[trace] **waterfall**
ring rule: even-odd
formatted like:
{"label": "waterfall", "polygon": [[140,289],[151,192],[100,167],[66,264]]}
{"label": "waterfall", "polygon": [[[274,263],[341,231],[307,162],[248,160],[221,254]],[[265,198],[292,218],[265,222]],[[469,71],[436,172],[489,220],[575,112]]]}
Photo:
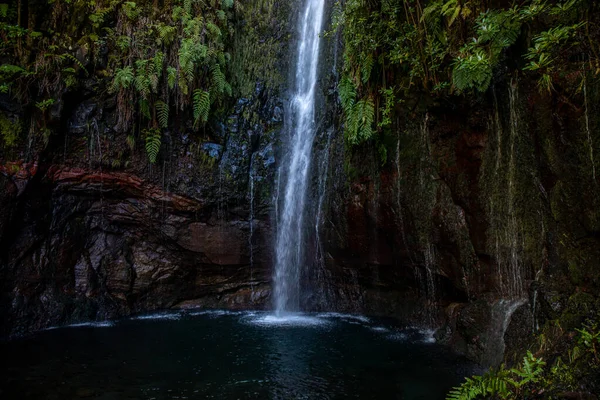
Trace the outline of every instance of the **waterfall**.
{"label": "waterfall", "polygon": [[299,309],[300,271],[303,260],[304,241],[303,236],[304,218],[307,187],[311,155],[315,132],[314,120],[315,94],[319,58],[320,34],[324,11],[324,0],[307,0],[300,18],[300,32],[295,73],[295,87],[290,106],[291,116],[290,136],[287,159],[283,166],[284,170],[285,187],[283,193],[283,203],[278,220],[275,254],[274,294],[275,310],[278,315],[288,311],[294,311]]}

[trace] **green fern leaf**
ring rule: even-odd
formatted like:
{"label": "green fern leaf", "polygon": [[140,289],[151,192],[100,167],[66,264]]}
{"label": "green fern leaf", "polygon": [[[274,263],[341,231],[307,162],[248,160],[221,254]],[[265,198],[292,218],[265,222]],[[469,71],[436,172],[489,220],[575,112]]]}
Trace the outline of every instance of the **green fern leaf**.
{"label": "green fern leaf", "polygon": [[193,101],[194,115],[195,125],[201,122],[207,122],[210,109],[210,96],[209,92],[203,91],[200,89],[195,89],[193,96]]}
{"label": "green fern leaf", "polygon": [[157,117],[159,124],[162,128],[167,128],[169,119],[169,107],[165,102],[161,101],[157,101],[155,104],[155,108],[157,113]]}
{"label": "green fern leaf", "polygon": [[146,140],[146,149],[149,161],[153,164],[155,163],[161,146],[161,132],[157,129],[152,129],[145,131],[146,135],[145,142]]}
{"label": "green fern leaf", "polygon": [[169,89],[173,89],[174,88],[177,81],[177,69],[171,66],[167,66],[167,82]]}
{"label": "green fern leaf", "polygon": [[365,84],[369,81],[374,64],[374,60],[371,54],[369,54],[364,60],[361,66],[361,79],[363,84]]}
{"label": "green fern leaf", "polygon": [[130,65],[121,69],[116,69],[114,78],[111,87],[112,91],[115,92],[119,91],[121,89],[128,89],[134,81],[134,74],[133,69]]}
{"label": "green fern leaf", "polygon": [[348,115],[351,111],[355,103],[356,99],[356,88],[350,79],[344,76],[340,82],[338,88],[340,99],[344,112]]}
{"label": "green fern leaf", "polygon": [[231,91],[231,89],[227,82],[224,74],[221,70],[219,65],[217,63],[212,69],[211,92],[215,93],[218,97],[223,94]]}

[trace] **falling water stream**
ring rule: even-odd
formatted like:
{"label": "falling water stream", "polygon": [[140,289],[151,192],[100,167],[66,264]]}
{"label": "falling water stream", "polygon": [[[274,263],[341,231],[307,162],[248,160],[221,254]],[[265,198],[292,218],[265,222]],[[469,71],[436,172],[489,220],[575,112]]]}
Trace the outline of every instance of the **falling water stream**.
{"label": "falling water stream", "polygon": [[304,218],[307,187],[311,155],[315,133],[314,119],[315,113],[315,93],[319,60],[320,35],[324,11],[324,0],[306,0],[300,19],[300,32],[295,73],[295,87],[290,106],[291,118],[289,145],[287,158],[282,166],[284,181],[279,184],[284,184],[282,209],[280,211],[275,253],[276,261],[274,279],[274,302],[276,314],[279,316],[287,311],[295,311],[299,310],[300,270],[303,260],[304,243],[303,236]]}

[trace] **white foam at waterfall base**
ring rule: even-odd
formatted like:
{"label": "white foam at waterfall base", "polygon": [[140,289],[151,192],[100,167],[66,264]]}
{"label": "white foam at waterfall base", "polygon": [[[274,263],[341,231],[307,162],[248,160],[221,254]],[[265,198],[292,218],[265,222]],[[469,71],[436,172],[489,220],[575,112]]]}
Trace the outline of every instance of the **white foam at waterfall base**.
{"label": "white foam at waterfall base", "polygon": [[270,327],[317,327],[327,325],[331,323],[329,320],[315,316],[298,313],[285,313],[280,315],[270,314],[249,318],[246,322],[254,325]]}

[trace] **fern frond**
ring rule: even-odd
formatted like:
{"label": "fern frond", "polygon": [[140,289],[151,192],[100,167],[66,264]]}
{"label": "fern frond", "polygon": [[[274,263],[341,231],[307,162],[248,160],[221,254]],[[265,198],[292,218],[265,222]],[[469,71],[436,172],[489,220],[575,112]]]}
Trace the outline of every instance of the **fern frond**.
{"label": "fern frond", "polygon": [[161,145],[161,132],[157,129],[151,129],[145,131],[146,135],[145,142],[146,140],[146,150],[150,163],[155,164]]}
{"label": "fern frond", "polygon": [[155,108],[157,113],[157,117],[159,124],[162,128],[167,128],[169,119],[169,106],[164,102],[159,100],[155,104]]}
{"label": "fern frond", "polygon": [[194,120],[196,125],[200,122],[207,122],[210,109],[210,96],[209,92],[204,91],[200,89],[196,89],[194,92],[193,97]]}
{"label": "fern frond", "polygon": [[338,86],[338,90],[343,110],[348,115],[351,111],[355,103],[356,99],[356,88],[353,83],[348,77],[343,77]]}
{"label": "fern frond", "polygon": [[213,91],[219,95],[225,93],[228,85],[224,74],[221,70],[219,65],[217,63],[212,70],[211,91]]}
{"label": "fern frond", "polygon": [[364,60],[361,65],[361,79],[363,84],[365,84],[369,81],[374,64],[374,60],[372,55],[370,53]]}
{"label": "fern frond", "polygon": [[210,22],[207,22],[206,25],[206,29],[210,34],[213,38],[217,38],[221,37],[222,33],[219,27],[216,25]]}
{"label": "fern frond", "polygon": [[167,66],[167,82],[169,89],[173,89],[174,88],[177,81],[177,69],[171,66]]}
{"label": "fern frond", "polygon": [[120,68],[116,69],[111,88],[113,92],[117,92],[121,89],[128,89],[134,81],[134,72],[132,66],[126,66],[128,67]]}

